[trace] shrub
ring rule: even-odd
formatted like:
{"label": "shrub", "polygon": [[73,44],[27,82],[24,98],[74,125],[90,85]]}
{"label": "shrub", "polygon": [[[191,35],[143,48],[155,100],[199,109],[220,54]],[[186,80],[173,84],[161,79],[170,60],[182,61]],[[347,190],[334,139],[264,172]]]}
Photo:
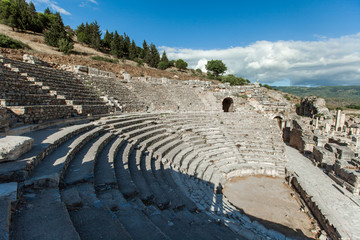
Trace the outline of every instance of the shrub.
{"label": "shrub", "polygon": [[166,62],[162,61],[158,63],[157,68],[163,70],[167,69],[169,64],[167,63],[169,62]]}
{"label": "shrub", "polygon": [[221,77],[220,78],[223,83],[227,82],[231,84],[230,85],[234,86],[235,85],[245,85],[249,83],[250,81],[241,77],[236,77],[235,75],[231,74],[229,74],[229,75]]}
{"label": "shrub", "polygon": [[268,89],[272,90],[273,88],[267,84],[265,84],[262,86]]}
{"label": "shrub", "polygon": [[0,35],[0,47],[3,48],[20,49],[25,49],[23,48],[32,49],[29,46],[19,41],[13,39],[5,35],[1,34]]}
{"label": "shrub", "polygon": [[188,65],[184,60],[180,59],[178,59],[175,63],[175,67],[179,69],[186,69]]}
{"label": "shrub", "polygon": [[287,95],[284,95],[284,98],[289,101],[292,99]]}
{"label": "shrub", "polygon": [[137,58],[133,60],[137,63],[137,65],[138,67],[143,66],[144,66],[143,60],[139,59],[141,58]]}
{"label": "shrub", "polygon": [[94,60],[107,62],[114,63],[115,63],[115,64],[119,62],[119,61],[118,59],[114,59],[98,56],[97,56],[90,57]]}
{"label": "shrub", "polygon": [[59,40],[59,50],[64,53],[67,54],[69,54],[73,48],[73,42],[72,42],[67,39],[63,38]]}

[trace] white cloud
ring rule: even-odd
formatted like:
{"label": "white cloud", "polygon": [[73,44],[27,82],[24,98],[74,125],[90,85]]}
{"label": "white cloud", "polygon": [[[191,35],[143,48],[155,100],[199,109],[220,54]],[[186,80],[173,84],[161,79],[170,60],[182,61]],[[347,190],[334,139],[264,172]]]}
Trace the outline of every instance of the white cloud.
{"label": "white cloud", "polygon": [[95,0],[85,0],[87,1],[82,1],[79,5],[79,7],[85,7],[89,5],[89,3],[92,3],[98,5],[98,2]]}
{"label": "white cloud", "polygon": [[221,59],[225,63],[228,68],[228,72],[247,78],[253,81],[258,80],[264,83],[268,83],[289,82],[293,85],[360,85],[360,33],[331,39],[324,38],[318,41],[278,41],[274,42],[264,41],[258,41],[245,47],[236,47],[225,49],[204,50],[182,49],[166,47],[160,47],[161,50],[165,50],[170,59],[176,59],[181,58],[188,62],[190,68],[199,68],[205,71],[206,60]]}
{"label": "white cloud", "polygon": [[36,0],[32,1],[36,4],[37,3],[44,4],[49,7],[50,7],[50,9],[56,12],[58,12],[65,15],[70,15],[72,14],[68,12],[68,11],[63,8],[59,6],[57,2],[52,0]]}

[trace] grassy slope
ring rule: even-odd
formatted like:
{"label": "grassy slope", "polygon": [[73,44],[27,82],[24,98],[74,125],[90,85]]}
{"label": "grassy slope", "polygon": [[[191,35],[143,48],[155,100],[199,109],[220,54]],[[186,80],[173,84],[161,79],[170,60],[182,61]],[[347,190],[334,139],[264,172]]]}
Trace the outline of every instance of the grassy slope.
{"label": "grassy slope", "polygon": [[321,87],[312,88],[306,87],[277,87],[280,91],[290,93],[302,97],[313,95],[324,98],[327,102],[327,106],[345,106],[351,104],[360,105],[360,86],[323,86]]}

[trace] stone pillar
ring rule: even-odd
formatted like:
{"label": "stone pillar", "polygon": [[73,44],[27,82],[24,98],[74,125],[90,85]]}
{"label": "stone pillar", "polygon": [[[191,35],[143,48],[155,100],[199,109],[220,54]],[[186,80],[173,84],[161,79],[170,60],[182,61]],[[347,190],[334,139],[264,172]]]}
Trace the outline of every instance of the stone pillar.
{"label": "stone pillar", "polygon": [[316,117],[315,125],[315,129],[318,129],[319,117]]}
{"label": "stone pillar", "polygon": [[345,124],[346,118],[346,116],[343,112],[343,114],[341,114],[339,125],[340,129],[342,130]]}
{"label": "stone pillar", "polygon": [[336,115],[335,130],[336,131],[338,131],[340,123],[341,114],[341,110],[338,110]]}
{"label": "stone pillar", "polygon": [[328,123],[326,123],[325,126],[325,132],[328,133],[330,132],[331,128],[330,124]]}

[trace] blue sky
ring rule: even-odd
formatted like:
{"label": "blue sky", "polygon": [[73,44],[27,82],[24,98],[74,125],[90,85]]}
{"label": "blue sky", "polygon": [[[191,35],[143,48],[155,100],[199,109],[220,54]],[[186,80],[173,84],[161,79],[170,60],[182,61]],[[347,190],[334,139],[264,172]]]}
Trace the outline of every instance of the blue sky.
{"label": "blue sky", "polygon": [[[154,42],[160,49],[166,49],[170,57],[175,58],[181,57],[189,62],[190,67],[196,67],[203,68],[205,61],[217,57],[225,56],[223,60],[228,66],[229,72],[246,77],[253,81],[257,80],[270,83],[277,82],[289,84],[299,84],[300,80],[307,85],[306,81],[316,80],[318,85],[331,84],[344,85],[355,84],[360,85],[360,73],[355,69],[344,66],[345,62],[337,63],[333,61],[340,58],[350,61],[352,65],[360,63],[360,4],[360,0],[299,0],[267,1],[263,0],[243,1],[231,1],[227,0],[219,1],[210,0],[206,1],[118,1],[96,0],[33,0],[38,11],[43,11],[48,5],[53,11],[61,11],[65,24],[75,28],[82,22],[97,20],[102,30],[125,32],[140,45],[145,38],[148,43]],[[343,65],[338,77],[333,81],[329,81],[319,65],[329,68],[329,64],[333,66],[337,64]],[[271,62],[278,61],[278,56],[285,58],[285,65],[289,64],[282,74],[272,77],[272,74],[282,70],[280,62],[272,66]],[[320,73],[315,77],[309,73],[311,67]],[[295,55],[307,55],[297,62]],[[347,69],[346,77],[340,74]],[[251,61],[243,60],[250,55]],[[297,77],[292,76],[294,72],[299,73]],[[266,46],[272,50],[267,52]],[[306,68],[306,62],[311,65]],[[356,78],[348,81],[349,77]],[[341,49],[334,49],[335,45]]]}

